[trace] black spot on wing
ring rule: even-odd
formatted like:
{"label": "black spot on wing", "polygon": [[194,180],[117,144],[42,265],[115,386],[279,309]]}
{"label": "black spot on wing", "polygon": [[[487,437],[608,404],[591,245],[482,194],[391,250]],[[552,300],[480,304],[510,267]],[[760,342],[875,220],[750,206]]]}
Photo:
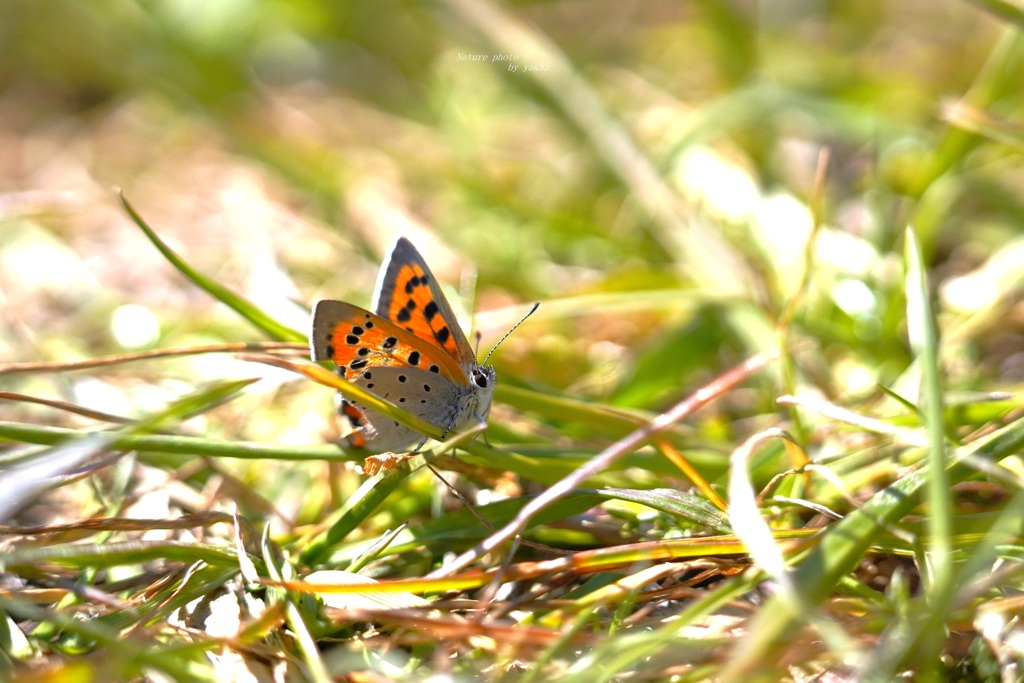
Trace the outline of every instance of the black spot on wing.
{"label": "black spot on wing", "polygon": [[424,314],[428,321],[432,320],[438,313],[439,309],[437,303],[434,301],[430,301],[423,309]]}

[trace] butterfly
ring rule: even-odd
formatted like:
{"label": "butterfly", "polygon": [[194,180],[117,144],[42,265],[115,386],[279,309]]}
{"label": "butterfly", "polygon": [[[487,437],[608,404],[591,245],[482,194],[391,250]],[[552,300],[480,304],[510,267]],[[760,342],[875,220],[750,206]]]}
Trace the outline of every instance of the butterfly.
{"label": "butterfly", "polygon": [[[494,367],[480,364],[441,289],[424,260],[411,242],[402,236],[395,241],[379,273],[371,311],[349,303],[333,300],[320,300],[314,305],[310,343],[312,360],[334,360],[343,378],[439,427],[446,435],[486,421],[495,387]],[[350,422],[354,430],[346,437],[350,445],[375,453],[397,451],[426,440],[420,433],[355,401],[341,399],[339,410]]]}

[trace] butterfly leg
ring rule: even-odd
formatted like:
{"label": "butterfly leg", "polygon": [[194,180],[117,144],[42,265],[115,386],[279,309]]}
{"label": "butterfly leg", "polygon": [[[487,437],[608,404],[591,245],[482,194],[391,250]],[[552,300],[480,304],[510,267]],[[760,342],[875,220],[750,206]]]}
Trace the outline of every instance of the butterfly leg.
{"label": "butterfly leg", "polygon": [[[448,425],[443,432],[441,436],[441,440],[444,441],[448,435],[460,422],[457,415],[451,420],[449,421]],[[479,424],[482,424],[486,428],[487,423],[486,418],[474,412],[473,416],[475,417]],[[489,441],[486,441],[486,431],[485,433],[485,442],[490,445]],[[472,438],[475,439],[476,435]]]}
{"label": "butterfly leg", "polygon": [[440,440],[443,441],[446,439],[450,432],[454,430],[460,422],[460,414],[458,410],[453,407],[452,411],[446,415],[440,423],[436,423],[439,427],[442,423],[444,427]]}
{"label": "butterfly leg", "polygon": [[479,414],[475,414],[476,418],[480,424],[484,425],[484,428],[481,433],[485,444],[489,447],[493,448],[493,446],[490,442],[487,433],[487,421],[485,417]]}
{"label": "butterfly leg", "polygon": [[442,441],[446,440],[446,439],[449,434],[455,427],[455,419],[453,418],[448,424],[445,428],[441,436],[440,440]]}

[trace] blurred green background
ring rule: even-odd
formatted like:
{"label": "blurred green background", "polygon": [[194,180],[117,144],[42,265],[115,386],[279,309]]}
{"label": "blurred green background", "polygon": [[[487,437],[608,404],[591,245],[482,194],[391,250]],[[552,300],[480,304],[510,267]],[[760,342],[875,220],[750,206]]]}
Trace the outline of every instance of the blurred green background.
{"label": "blurred green background", "polygon": [[[322,296],[367,304],[383,250],[396,233],[411,237],[464,310],[472,310],[486,350],[535,299],[542,309],[506,342],[495,358],[501,383],[622,407],[661,410],[733,363],[787,340],[808,344],[787,387],[774,374],[723,401],[700,427],[725,447],[755,425],[747,417],[776,412],[775,395],[805,385],[843,402],[879,398],[876,385],[896,385],[909,364],[900,255],[907,225],[918,230],[934,271],[952,389],[1014,387],[1024,375],[1020,281],[1022,46],[1013,25],[968,2],[523,2],[499,5],[471,0],[428,2],[5,2],[0,23],[0,281],[4,312],[0,360],[70,360],[146,348],[261,339],[260,334],[179,277],[132,225],[117,201],[116,187],[186,260],[302,332],[310,303]],[[11,378],[9,386],[125,415],[151,408],[201,382],[266,372],[224,357],[197,357],[89,374]],[[234,438],[320,444],[331,427],[325,393],[270,371],[237,411],[202,427]],[[593,434],[545,416],[517,427],[521,437]],[[35,406],[8,404],[25,419],[63,420]],[[498,407],[499,423],[517,415]]]}

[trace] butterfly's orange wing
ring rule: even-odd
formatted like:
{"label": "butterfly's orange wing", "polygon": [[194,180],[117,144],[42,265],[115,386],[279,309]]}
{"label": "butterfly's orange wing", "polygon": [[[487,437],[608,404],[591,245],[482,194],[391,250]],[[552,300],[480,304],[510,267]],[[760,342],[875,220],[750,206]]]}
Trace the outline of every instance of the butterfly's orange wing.
{"label": "butterfly's orange wing", "polygon": [[369,368],[393,366],[412,367],[440,374],[455,383],[465,385],[469,382],[467,375],[461,366],[442,349],[430,344],[425,344],[412,333],[358,306],[334,300],[321,300],[315,305],[312,318],[311,355],[314,360],[332,360],[344,371],[346,379],[351,380]]}
{"label": "butterfly's orange wing", "polygon": [[375,294],[373,307],[378,315],[391,321],[404,330],[444,350],[463,370],[466,375],[476,364],[475,354],[440,288],[421,255],[409,241],[403,237],[396,240],[386,263],[382,267]]}

